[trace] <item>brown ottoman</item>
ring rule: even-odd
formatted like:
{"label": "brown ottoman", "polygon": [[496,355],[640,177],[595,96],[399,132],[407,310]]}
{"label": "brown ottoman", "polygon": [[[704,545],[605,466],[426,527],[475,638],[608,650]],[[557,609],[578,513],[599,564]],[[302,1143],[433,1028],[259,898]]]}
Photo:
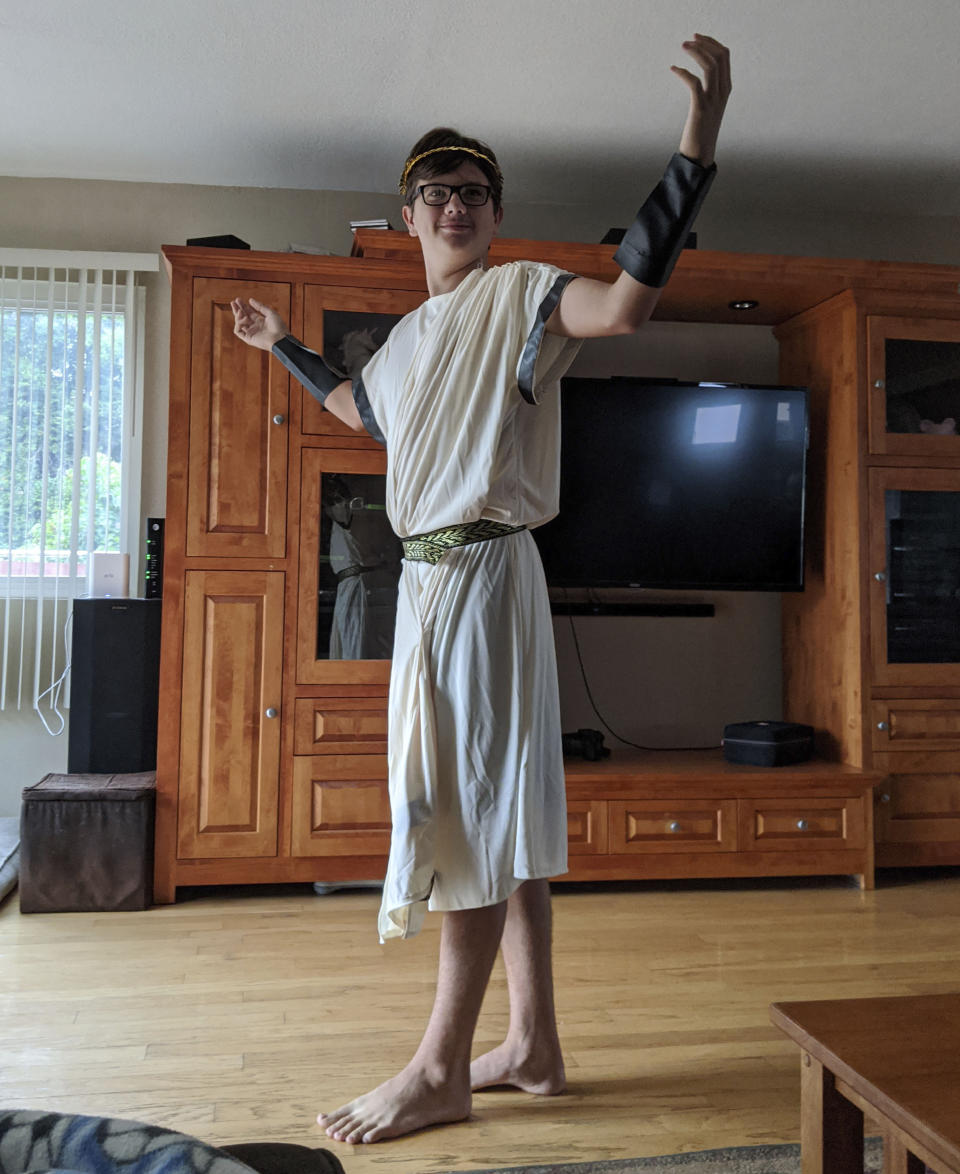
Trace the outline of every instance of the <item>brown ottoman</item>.
{"label": "brown ottoman", "polygon": [[153,844],[156,777],[153,771],[135,774],[49,774],[22,792],[21,825],[20,907],[22,913],[141,910],[150,906],[152,899]]}

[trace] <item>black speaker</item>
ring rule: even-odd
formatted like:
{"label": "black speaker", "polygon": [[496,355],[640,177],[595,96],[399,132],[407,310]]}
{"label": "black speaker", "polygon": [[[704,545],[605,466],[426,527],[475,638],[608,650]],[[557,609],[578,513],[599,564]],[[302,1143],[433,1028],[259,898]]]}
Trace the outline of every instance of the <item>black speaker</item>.
{"label": "black speaker", "polygon": [[71,683],[68,746],[68,771],[72,773],[136,773],[156,769],[161,611],[161,599],[94,598],[74,600],[72,630]]}

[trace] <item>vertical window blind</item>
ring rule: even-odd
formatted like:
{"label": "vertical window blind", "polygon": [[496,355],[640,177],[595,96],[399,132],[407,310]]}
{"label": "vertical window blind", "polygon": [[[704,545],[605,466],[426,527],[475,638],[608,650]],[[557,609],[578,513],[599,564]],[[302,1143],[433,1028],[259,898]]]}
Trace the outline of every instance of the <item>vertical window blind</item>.
{"label": "vertical window blind", "polygon": [[68,623],[74,598],[86,593],[90,556],[95,551],[130,552],[134,566],[139,548],[144,290],[136,275],[160,268],[154,254],[77,253],[0,248],[0,709],[32,707],[50,730],[44,708],[56,715],[61,730],[60,689],[68,662]]}

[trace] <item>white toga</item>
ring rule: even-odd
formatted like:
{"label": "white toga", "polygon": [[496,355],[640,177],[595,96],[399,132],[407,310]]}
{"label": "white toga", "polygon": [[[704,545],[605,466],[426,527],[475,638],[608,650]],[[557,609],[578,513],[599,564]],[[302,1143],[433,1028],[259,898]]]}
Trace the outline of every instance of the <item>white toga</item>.
{"label": "white toga", "polygon": [[[389,780],[393,833],[379,922],[381,939],[414,934],[427,909],[450,910],[486,906],[506,899],[524,879],[553,876],[566,870],[566,811],[555,653],[549,604],[536,545],[527,531],[448,551],[437,565],[405,560],[401,577],[389,701]],[[516,262],[470,274],[455,290],[430,298],[395,326],[384,346],[363,369],[361,394],[387,444],[387,512],[396,534],[406,537],[481,518],[534,527],[548,521],[558,510],[560,417],[558,381],[575,355],[579,342],[544,333],[543,324],[571,276],[543,264]]]}

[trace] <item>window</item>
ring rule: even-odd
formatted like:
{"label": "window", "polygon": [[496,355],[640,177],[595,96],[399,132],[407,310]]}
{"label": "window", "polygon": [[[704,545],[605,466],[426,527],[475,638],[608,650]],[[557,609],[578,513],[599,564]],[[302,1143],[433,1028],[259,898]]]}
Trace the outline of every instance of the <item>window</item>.
{"label": "window", "polygon": [[140,543],[141,373],[144,295],[136,274],[159,268],[155,255],[80,254],[0,249],[0,623],[0,708],[30,700],[34,708],[63,669],[64,651],[56,647],[73,598],[84,593],[92,551],[126,552],[132,556],[134,576]]}

